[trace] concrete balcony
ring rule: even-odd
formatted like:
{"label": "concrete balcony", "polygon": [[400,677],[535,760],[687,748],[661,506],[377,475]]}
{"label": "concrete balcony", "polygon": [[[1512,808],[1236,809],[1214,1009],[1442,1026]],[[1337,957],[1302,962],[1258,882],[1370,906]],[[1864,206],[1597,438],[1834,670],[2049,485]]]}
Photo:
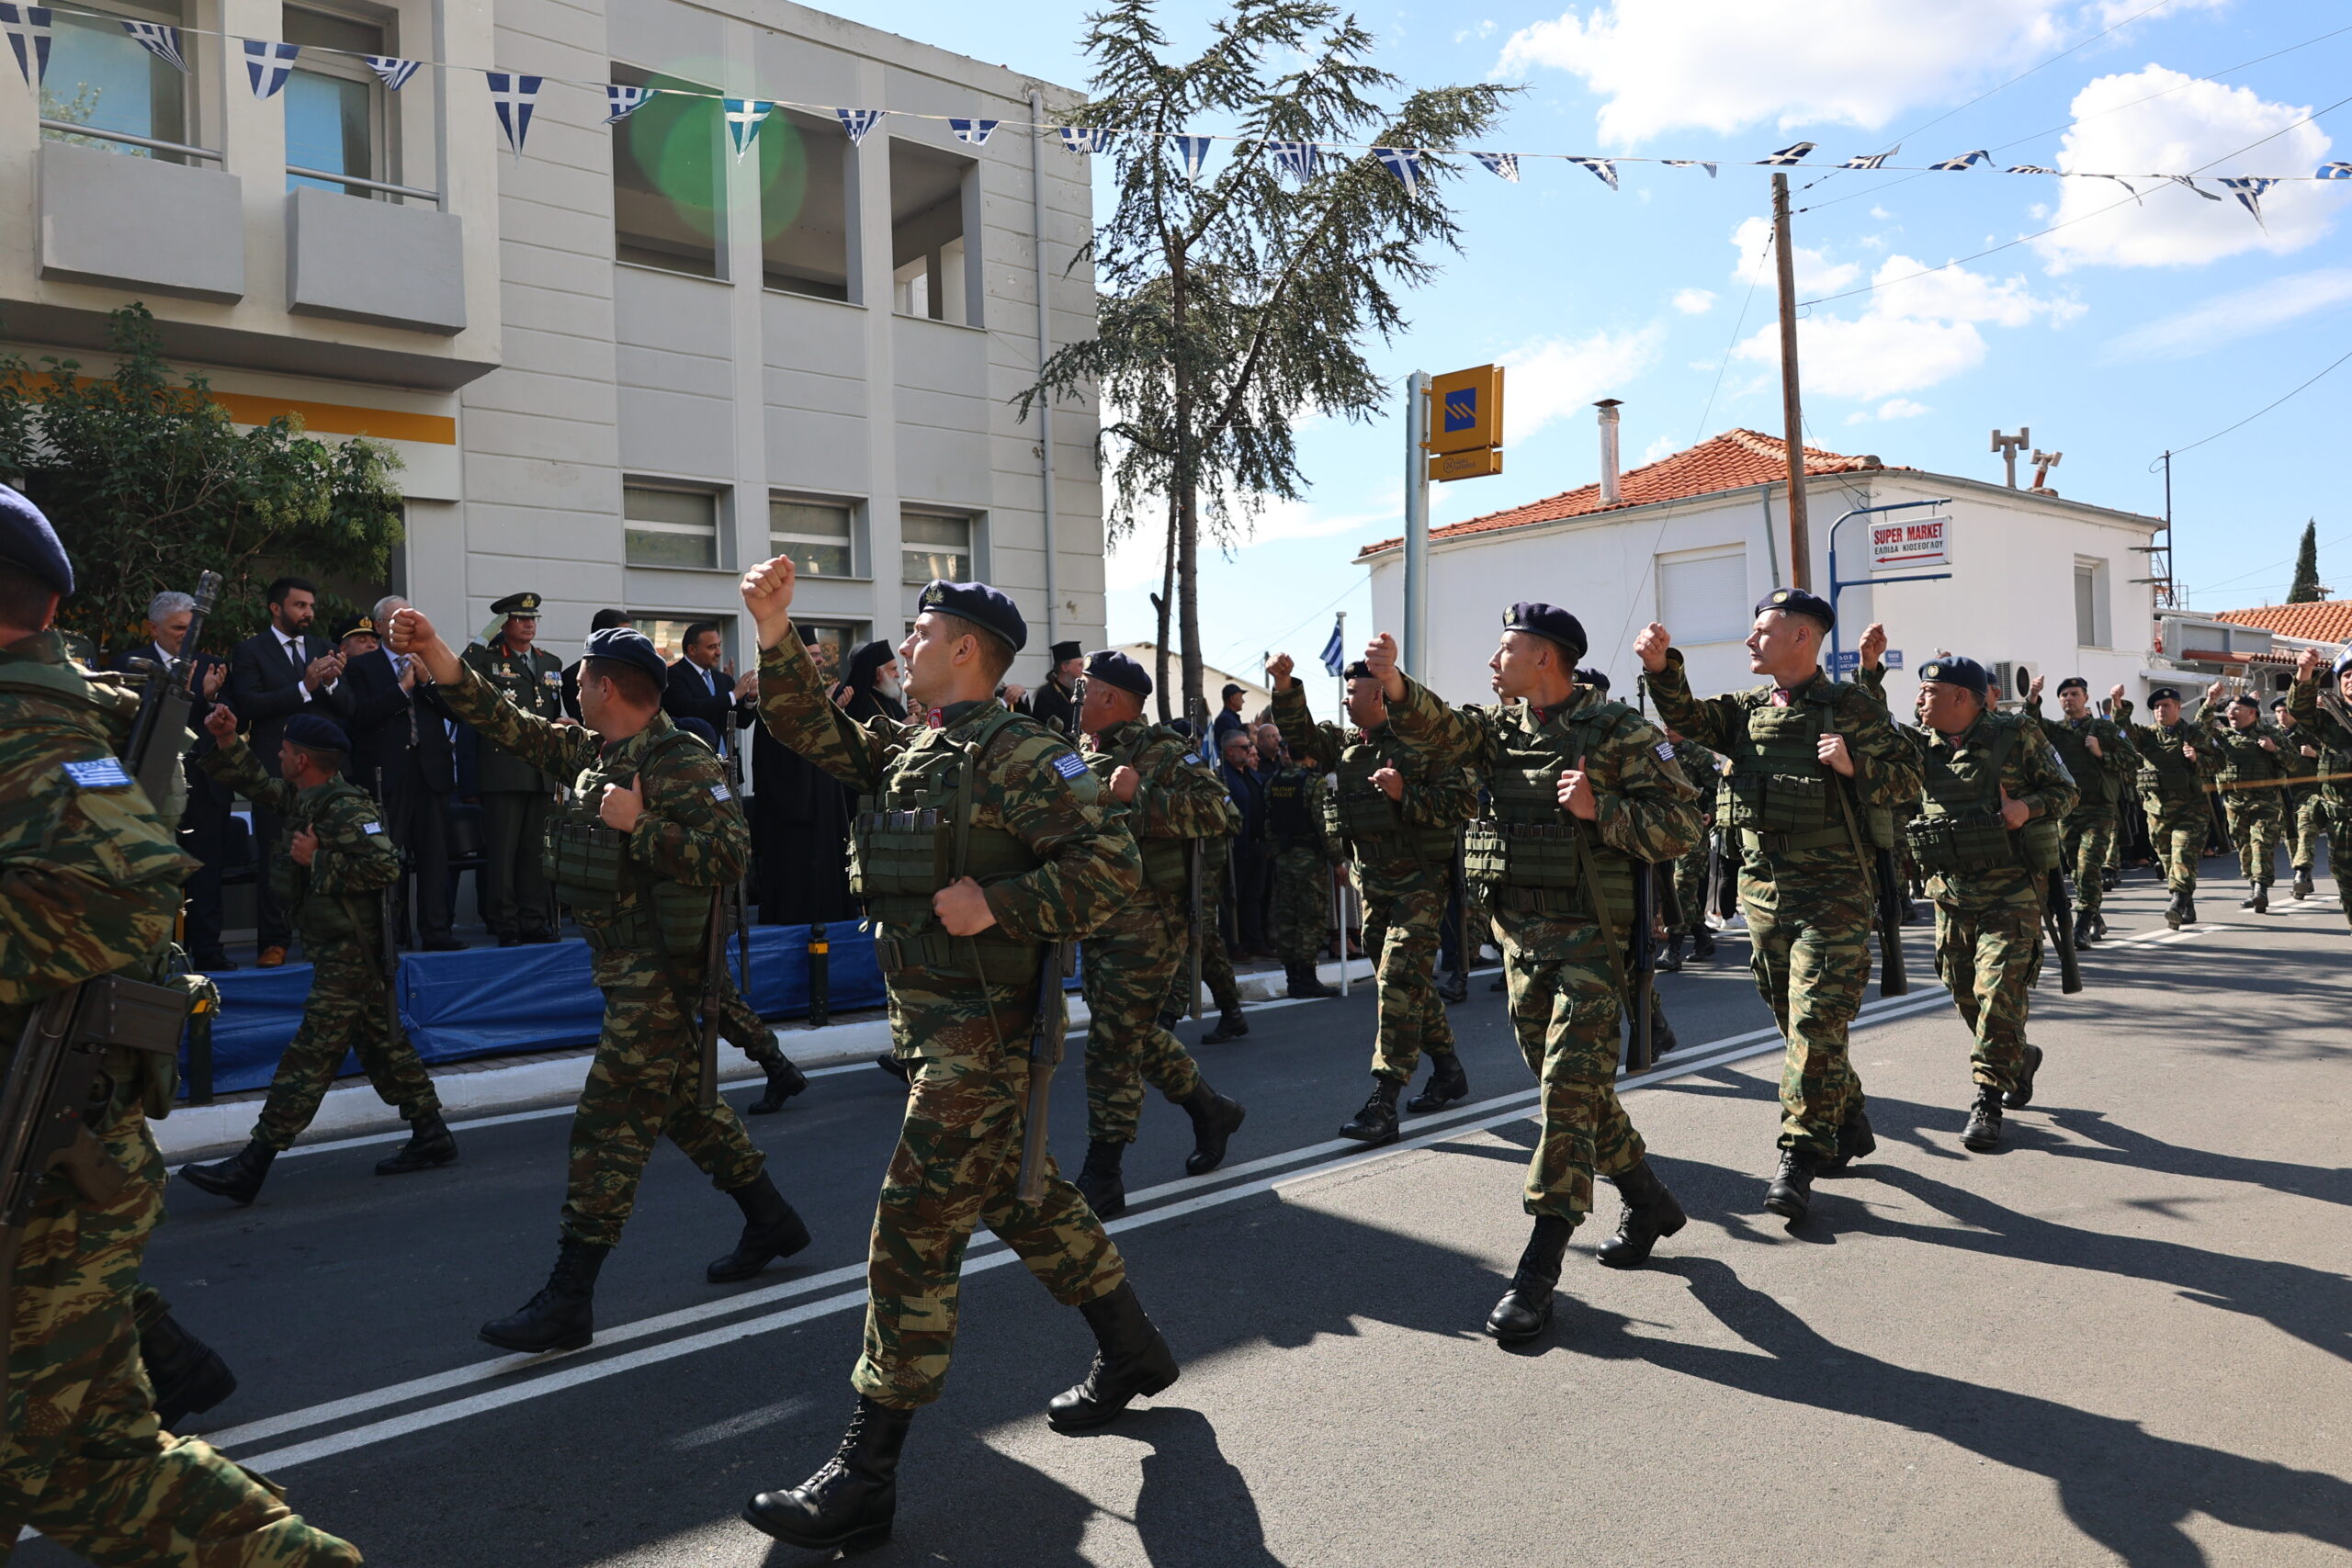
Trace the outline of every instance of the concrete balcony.
{"label": "concrete balcony", "polygon": [[287,309],[291,313],[390,326],[441,335],[455,335],[466,329],[463,223],[455,214],[302,187],[287,196]]}
{"label": "concrete balcony", "polygon": [[245,294],[245,243],[241,180],[220,170],[113,152],[56,141],[43,141],[39,148],[40,269],[40,276],[233,304]]}

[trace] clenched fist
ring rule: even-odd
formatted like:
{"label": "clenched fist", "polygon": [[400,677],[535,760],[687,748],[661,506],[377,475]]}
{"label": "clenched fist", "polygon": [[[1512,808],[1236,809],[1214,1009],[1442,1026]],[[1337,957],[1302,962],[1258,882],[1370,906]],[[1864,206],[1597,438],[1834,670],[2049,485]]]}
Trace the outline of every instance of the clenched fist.
{"label": "clenched fist", "polygon": [[1654,673],[1663,670],[1668,662],[1667,654],[1671,646],[1670,634],[1661,623],[1652,622],[1634,639],[1634,650],[1645,671]]}
{"label": "clenched fist", "polygon": [[599,817],[605,825],[624,833],[632,831],[643,814],[644,799],[639,778],[633,777],[628,786],[608,785],[598,806]]}
{"label": "clenched fist", "polygon": [[755,566],[743,575],[740,586],[741,600],[757,625],[759,646],[763,649],[781,645],[791,633],[789,614],[797,581],[797,568],[789,557],[779,556]]}
{"label": "clenched fist", "polygon": [[1115,800],[1123,804],[1131,803],[1138,790],[1140,782],[1139,774],[1134,767],[1123,764],[1114,769],[1109,780],[1109,788]]}
{"label": "clenched fist", "polygon": [[1292,656],[1286,653],[1274,655],[1269,662],[1266,669],[1270,689],[1276,691],[1286,690],[1293,682],[1293,675],[1295,665]]}

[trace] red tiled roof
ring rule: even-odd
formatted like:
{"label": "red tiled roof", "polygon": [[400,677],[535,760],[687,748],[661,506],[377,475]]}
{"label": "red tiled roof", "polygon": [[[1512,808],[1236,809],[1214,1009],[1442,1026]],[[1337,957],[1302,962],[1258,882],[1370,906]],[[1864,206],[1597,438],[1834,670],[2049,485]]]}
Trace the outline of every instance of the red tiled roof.
{"label": "red tiled roof", "polygon": [[[1786,479],[1786,448],[1782,438],[1736,427],[1694,446],[1622,474],[1620,502],[1603,504],[1596,484],[1432,530],[1432,539],[1458,537],[1778,482]],[[1812,477],[1885,468],[1876,456],[1848,456],[1809,446],[1804,448],[1805,472]],[[1363,547],[1360,557],[1396,547],[1402,540],[1390,538]]]}
{"label": "red tiled roof", "polygon": [[2222,612],[2211,618],[2268,629],[2277,635],[2316,641],[2339,642],[2352,640],[2352,599],[2258,607]]}

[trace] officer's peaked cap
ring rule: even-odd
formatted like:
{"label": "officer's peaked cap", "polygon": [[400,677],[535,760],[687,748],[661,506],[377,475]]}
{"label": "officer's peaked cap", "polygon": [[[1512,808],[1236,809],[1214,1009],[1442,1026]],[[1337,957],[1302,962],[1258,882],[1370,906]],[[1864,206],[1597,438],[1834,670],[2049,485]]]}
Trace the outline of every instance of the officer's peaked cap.
{"label": "officer's peaked cap", "polygon": [[1084,671],[1088,680],[1102,682],[1140,697],[1149,696],[1154,689],[1154,682],[1139,663],[1125,654],[1114,649],[1105,649],[1089,655]]}
{"label": "officer's peaked cap", "polygon": [[492,614],[508,616],[520,616],[535,618],[538,616],[542,601],[537,592],[523,592],[508,595],[494,602],[490,607]]}
{"label": "officer's peaked cap", "polygon": [[20,492],[0,484],[0,558],[44,583],[62,596],[74,592],[74,580],[71,562],[55,532],[42,512]]}
{"label": "officer's peaked cap", "polygon": [[918,601],[918,611],[933,611],[956,615],[978,625],[1002,639],[1017,653],[1025,647],[1027,631],[1024,618],[1009,596],[982,582],[952,582],[935,579],[924,589]]}

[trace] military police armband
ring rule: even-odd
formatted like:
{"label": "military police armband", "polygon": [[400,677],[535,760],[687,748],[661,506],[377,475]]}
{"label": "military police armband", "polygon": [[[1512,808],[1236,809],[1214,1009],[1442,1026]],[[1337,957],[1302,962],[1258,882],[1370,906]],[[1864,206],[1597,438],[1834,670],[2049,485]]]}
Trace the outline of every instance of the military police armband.
{"label": "military police armband", "polygon": [[89,761],[62,762],[62,770],[77,788],[85,790],[110,790],[129,788],[134,782],[118,759],[111,756]]}

